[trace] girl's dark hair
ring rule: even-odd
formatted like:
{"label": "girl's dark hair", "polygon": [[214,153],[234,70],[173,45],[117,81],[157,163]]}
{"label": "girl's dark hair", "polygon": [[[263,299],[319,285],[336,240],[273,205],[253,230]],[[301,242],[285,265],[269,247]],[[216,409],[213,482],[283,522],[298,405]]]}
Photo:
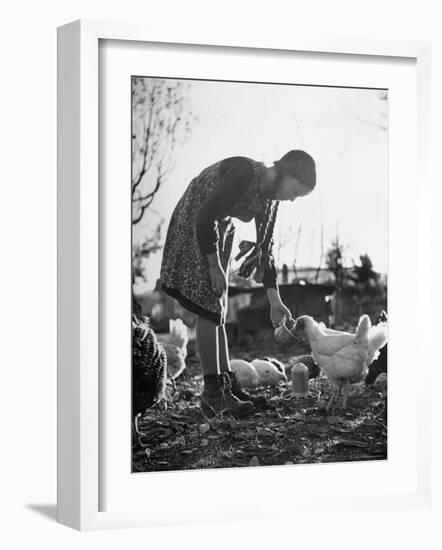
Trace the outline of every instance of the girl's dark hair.
{"label": "girl's dark hair", "polygon": [[[247,278],[255,271],[254,280],[261,283],[265,271],[274,267],[274,261],[272,253],[273,249],[273,234],[279,205],[279,201],[269,198],[266,202],[265,208],[259,215],[257,219],[257,243],[251,248],[252,252],[246,258],[243,262],[239,270],[239,276]],[[312,157],[303,151],[294,150],[287,153],[278,161],[273,162],[276,170],[276,175],[273,192],[280,184],[284,174],[289,174],[298,179],[303,185],[311,190],[316,186],[316,174],[315,163]],[[258,256],[257,250],[260,251]],[[255,243],[248,243],[252,245]]]}
{"label": "girl's dark hair", "polygon": [[297,178],[304,186],[311,190],[313,190],[316,184],[316,168],[314,160],[309,154],[301,150],[292,150],[287,153],[279,160],[273,163],[279,175],[287,174]]}

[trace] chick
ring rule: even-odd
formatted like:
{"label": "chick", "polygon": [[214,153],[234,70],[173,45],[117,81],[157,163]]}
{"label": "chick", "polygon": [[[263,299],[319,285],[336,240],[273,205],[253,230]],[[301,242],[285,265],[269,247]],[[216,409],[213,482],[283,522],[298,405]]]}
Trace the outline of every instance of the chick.
{"label": "chick", "polygon": [[286,369],[282,362],[281,362],[275,358],[271,357],[264,357],[264,360],[269,362],[273,364],[281,373],[286,374]]}
{"label": "chick", "polygon": [[165,350],[168,364],[167,369],[169,378],[174,381],[183,373],[186,368],[186,364],[185,360],[187,355],[188,329],[181,319],[169,320],[169,333],[165,334],[160,334],[157,336],[158,340],[163,346]]}
{"label": "chick", "polygon": [[259,376],[256,370],[252,364],[246,361],[238,359],[234,359],[230,361],[230,365],[232,370],[236,375],[237,379],[241,386],[246,387],[252,388],[257,386],[259,382]]}
{"label": "chick", "polygon": [[271,362],[259,359],[252,360],[252,364],[259,376],[259,385],[268,386],[274,386],[278,385],[282,381],[287,381],[287,378],[284,372],[282,372],[273,364]]}

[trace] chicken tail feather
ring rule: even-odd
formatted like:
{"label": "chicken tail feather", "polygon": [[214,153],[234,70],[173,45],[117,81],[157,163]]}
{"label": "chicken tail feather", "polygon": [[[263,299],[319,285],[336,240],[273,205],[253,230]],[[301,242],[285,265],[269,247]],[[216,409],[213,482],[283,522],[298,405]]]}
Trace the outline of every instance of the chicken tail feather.
{"label": "chicken tail feather", "polygon": [[355,344],[359,344],[367,341],[369,336],[369,332],[372,327],[370,319],[368,315],[362,315],[359,320],[357,329],[355,337]]}
{"label": "chicken tail feather", "polygon": [[379,351],[387,342],[388,338],[388,329],[386,323],[380,323],[377,325],[370,328],[368,336],[369,344],[372,351],[375,352]]}

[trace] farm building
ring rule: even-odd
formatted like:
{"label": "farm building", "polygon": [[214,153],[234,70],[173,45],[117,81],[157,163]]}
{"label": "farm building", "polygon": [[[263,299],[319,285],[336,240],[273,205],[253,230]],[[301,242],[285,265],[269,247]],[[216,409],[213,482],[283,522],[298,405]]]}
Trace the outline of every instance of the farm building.
{"label": "farm building", "polygon": [[[245,335],[256,336],[264,330],[272,330],[269,312],[270,307],[263,287],[244,288],[238,287],[229,287],[229,309],[234,311],[227,318],[229,336],[233,341],[242,340]],[[300,283],[279,284],[279,290],[282,300],[292,313],[293,317],[305,314],[311,315],[316,319],[330,324],[331,312],[331,299],[336,289],[333,285],[323,284],[311,284],[302,282]],[[238,307],[241,303],[242,307]]]}
{"label": "farm building", "polygon": [[[324,321],[328,327],[346,328],[356,326],[359,316],[363,313],[368,313],[374,322],[382,309],[386,309],[386,295],[360,297],[353,287],[338,291],[332,283],[310,283],[303,280],[295,282],[279,284],[279,291],[283,302],[290,310],[294,318],[304,314],[312,316],[318,321]],[[228,293],[228,313],[226,323],[229,339],[232,344],[251,340],[269,333],[273,333],[270,320],[268,299],[262,286],[252,286],[231,283]],[[153,328],[158,332],[167,332],[169,328],[169,320],[181,318],[193,333],[196,321],[194,314],[187,311],[175,300],[161,291],[158,284],[156,288],[135,296],[144,314],[150,317]]]}

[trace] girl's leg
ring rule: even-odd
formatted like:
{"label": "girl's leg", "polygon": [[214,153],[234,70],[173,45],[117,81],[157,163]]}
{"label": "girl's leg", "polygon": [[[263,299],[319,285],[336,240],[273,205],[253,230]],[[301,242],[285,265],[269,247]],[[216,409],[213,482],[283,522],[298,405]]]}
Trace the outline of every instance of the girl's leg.
{"label": "girl's leg", "polygon": [[219,363],[221,372],[227,372],[230,382],[231,390],[234,396],[243,402],[250,402],[254,405],[260,408],[267,408],[267,400],[262,396],[252,396],[245,391],[243,389],[239,383],[235,374],[231,370],[229,356],[227,334],[226,336],[225,324],[217,327],[218,332],[219,354]]}
{"label": "girl's leg", "polygon": [[218,347],[218,336],[217,325],[211,321],[199,315],[197,316],[196,335],[197,344],[204,375],[218,375],[220,372],[218,356],[219,358]]}
{"label": "girl's leg", "polygon": [[229,372],[231,371],[229,358],[228,343],[226,332],[224,323],[217,327],[218,335],[218,343],[219,353],[218,353],[220,372]]}
{"label": "girl's leg", "polygon": [[198,315],[197,319],[196,332],[197,342],[199,353],[204,375],[204,388],[201,398],[201,408],[204,416],[211,418],[225,412],[235,416],[242,417],[249,415],[254,410],[253,403],[240,401],[232,392],[229,385],[225,379],[225,375],[220,373],[220,364],[219,359],[221,354],[223,358],[223,366],[228,365],[228,361],[227,340],[222,342],[223,350],[220,354],[219,349],[219,331],[217,325],[210,321]]}

